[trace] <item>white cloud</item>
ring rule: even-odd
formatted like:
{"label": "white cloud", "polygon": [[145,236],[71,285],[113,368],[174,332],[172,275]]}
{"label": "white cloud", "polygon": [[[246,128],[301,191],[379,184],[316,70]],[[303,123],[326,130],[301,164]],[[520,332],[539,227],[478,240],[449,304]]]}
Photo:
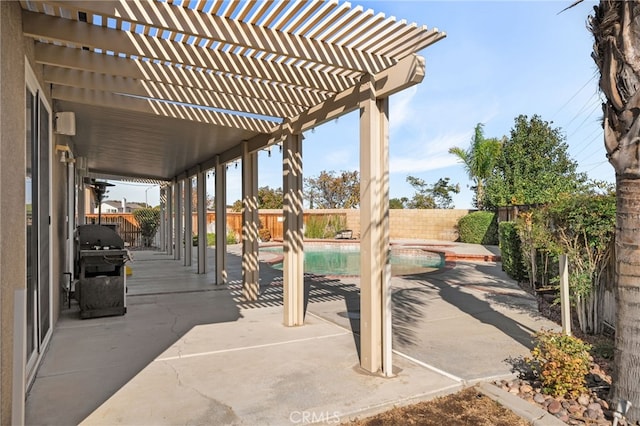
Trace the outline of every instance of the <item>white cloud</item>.
{"label": "white cloud", "polygon": [[351,165],[352,159],[353,149],[348,149],[334,149],[327,152],[324,159],[326,163],[331,164],[334,168],[347,165]]}
{"label": "white cloud", "polygon": [[413,86],[392,96],[390,101],[389,114],[390,127],[393,128],[401,126],[408,122],[413,120],[415,116],[416,106],[412,104],[413,99],[417,92],[417,86]]}
{"label": "white cloud", "polygon": [[436,138],[421,146],[414,144],[408,149],[404,149],[404,155],[393,155],[390,159],[390,173],[414,173],[425,172],[445,168],[457,164],[459,160],[453,155],[448,153],[449,148],[456,146],[466,146],[471,136],[471,130],[466,132],[447,134]]}
{"label": "white cloud", "polygon": [[438,155],[427,158],[413,158],[411,157],[395,158],[390,159],[390,173],[420,173],[449,167],[456,164],[457,160],[451,155],[448,154],[444,155]]}

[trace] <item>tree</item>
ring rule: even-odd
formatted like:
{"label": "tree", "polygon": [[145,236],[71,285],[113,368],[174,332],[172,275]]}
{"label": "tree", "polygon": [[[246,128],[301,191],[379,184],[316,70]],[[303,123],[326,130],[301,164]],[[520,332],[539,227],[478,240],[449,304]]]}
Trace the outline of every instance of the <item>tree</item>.
{"label": "tree", "polygon": [[490,208],[509,205],[540,204],[555,201],[560,194],[573,193],[585,184],[586,176],[576,172],[578,164],[569,157],[568,148],[563,136],[558,128],[551,128],[550,124],[535,114],[531,119],[524,115],[520,115],[515,120],[515,124],[508,139],[504,140],[501,152],[492,174],[486,181],[484,205]]}
{"label": "tree", "polygon": [[417,209],[450,209],[454,207],[451,194],[460,192],[459,184],[453,185],[449,183],[450,178],[441,178],[433,185],[428,184],[422,179],[411,176],[407,176],[406,180],[416,191],[412,199],[406,203],[408,208]]}
{"label": "tree", "polygon": [[309,202],[310,208],[332,209],[345,208],[358,208],[360,199],[360,183],[358,171],[343,171],[338,174],[333,171],[321,171],[318,177],[305,178],[305,197]]}
{"label": "tree", "polygon": [[405,197],[400,197],[402,198],[393,198],[389,200],[389,208],[392,209],[404,209],[409,200]]}
{"label": "tree", "polygon": [[[572,300],[581,330],[586,333],[599,333],[601,329],[600,309],[603,292],[603,273],[609,264],[612,253],[612,242],[615,229],[615,196],[611,193],[600,195],[598,187],[590,190],[560,197],[556,202],[520,214],[516,226],[521,239],[524,258],[529,253],[548,253],[554,255],[567,254],[569,263],[569,282]],[[529,260],[527,265],[531,274],[535,273],[537,256],[534,254]],[[543,271],[550,271],[553,277],[557,277],[557,270],[545,267]],[[539,281],[539,272],[532,281]]]}
{"label": "tree", "polygon": [[142,208],[134,210],[132,214],[138,223],[143,239],[143,247],[150,247],[154,237],[160,224],[160,207],[155,207],[153,208]]}
{"label": "tree", "polygon": [[242,200],[236,200],[231,206],[231,211],[236,212],[241,212],[242,210]]}
{"label": "tree", "polygon": [[[197,212],[198,197],[197,190],[197,180],[193,179],[191,191],[192,207],[192,212]],[[205,198],[206,205],[208,210],[215,210],[215,197],[208,195],[206,195]]]}
{"label": "tree", "polygon": [[640,248],[636,231],[640,228],[640,152],[638,148],[640,129],[640,38],[640,1],[620,2],[603,0],[594,8],[595,14],[589,17],[589,28],[594,37],[594,51],[592,56],[600,71],[600,88],[608,101],[603,105],[604,117],[604,141],[609,161],[615,169],[616,179],[616,231],[615,242],[616,272],[615,277],[616,311],[615,366],[611,397],[614,403],[624,398],[633,404],[626,418],[632,422],[640,422],[640,388],[638,381],[640,374],[640,311]]}
{"label": "tree", "polygon": [[282,188],[277,188],[273,189],[268,186],[258,188],[258,207],[261,209],[283,209],[283,192]]}
{"label": "tree", "polygon": [[483,209],[484,191],[485,181],[491,176],[501,151],[502,146],[502,142],[496,138],[484,139],[483,127],[483,123],[478,123],[474,130],[474,135],[471,140],[471,144],[469,148],[465,149],[458,147],[453,147],[449,149],[449,153],[457,156],[464,165],[469,177],[474,183],[473,189],[475,193],[474,200],[476,207],[481,210]]}

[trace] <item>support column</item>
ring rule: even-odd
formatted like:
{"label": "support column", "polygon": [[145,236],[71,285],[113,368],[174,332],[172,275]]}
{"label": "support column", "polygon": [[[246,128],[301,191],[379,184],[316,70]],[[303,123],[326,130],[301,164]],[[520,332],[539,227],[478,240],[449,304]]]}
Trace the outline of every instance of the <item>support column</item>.
{"label": "support column", "polygon": [[75,174],[76,176],[74,162],[68,162],[67,165],[67,239],[67,251],[66,262],[67,260],[66,272],[71,273],[73,278],[75,267],[75,245],[74,247],[75,242],[74,235],[76,227],[75,222]]}
{"label": "support column", "polygon": [[161,251],[166,251],[166,222],[167,218],[166,193],[166,187],[162,186],[160,189],[160,213],[159,236],[159,246]]}
{"label": "support column", "polygon": [[247,142],[243,142],[242,165],[242,199],[243,209],[242,216],[243,220],[242,235],[242,245],[243,256],[242,260],[243,282],[242,294],[245,299],[251,301],[257,300],[259,293],[258,239],[258,220],[257,183],[258,169],[257,153],[249,151]]}
{"label": "support column", "polygon": [[284,200],[283,211],[284,215],[283,234],[284,255],[283,276],[283,290],[284,322],[285,326],[296,326],[303,325],[304,319],[304,284],[303,261],[304,256],[303,245],[303,196],[302,192],[303,184],[302,161],[302,135],[288,135],[283,144],[283,178]]}
{"label": "support column", "polygon": [[184,242],[184,266],[192,266],[192,262],[193,220],[193,180],[191,177],[187,177],[184,181]]}
{"label": "support column", "polygon": [[361,200],[360,211],[361,233],[361,317],[360,321],[361,339],[361,367],[370,372],[392,375],[391,356],[391,338],[387,334],[391,319],[389,255],[388,202],[388,99],[376,100],[372,80],[363,83],[360,110],[360,148]]}
{"label": "support column", "polygon": [[197,258],[198,270],[198,274],[205,274],[207,270],[206,260],[207,244],[207,216],[206,193],[206,171],[200,170],[197,176],[197,210],[198,244]]}
{"label": "support column", "polygon": [[182,199],[183,195],[182,186],[183,182],[180,180],[178,180],[175,185],[174,202],[175,231],[174,252],[174,260],[180,260],[181,258],[183,243],[183,201]]}
{"label": "support column", "polygon": [[216,285],[226,284],[227,280],[226,257],[226,237],[227,233],[226,216],[226,165],[221,163],[219,156],[216,157],[215,172],[215,232],[216,246],[215,253],[216,275]]}
{"label": "support column", "polygon": [[83,157],[77,157],[76,162],[76,183],[77,205],[77,212],[76,225],[81,225],[86,223],[86,191],[84,182],[84,178],[86,175],[86,159]]}
{"label": "support column", "polygon": [[167,239],[167,254],[172,256],[174,249],[174,199],[173,195],[174,183],[172,183],[167,186],[167,209],[166,207],[167,221],[166,233]]}

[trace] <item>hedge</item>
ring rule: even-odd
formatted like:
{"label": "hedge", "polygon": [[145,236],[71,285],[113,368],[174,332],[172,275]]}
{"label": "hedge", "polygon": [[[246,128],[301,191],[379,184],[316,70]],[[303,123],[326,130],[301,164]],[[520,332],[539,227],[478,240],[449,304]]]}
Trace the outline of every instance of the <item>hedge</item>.
{"label": "hedge", "polygon": [[522,257],[520,240],[514,222],[500,222],[498,226],[499,234],[499,244],[501,252],[502,266],[503,270],[512,278],[520,282],[527,280],[527,272]]}
{"label": "hedge", "polygon": [[458,222],[458,229],[460,241],[464,243],[482,244],[489,245],[498,245],[498,237],[497,216],[495,213],[486,211],[475,211],[461,218]]}

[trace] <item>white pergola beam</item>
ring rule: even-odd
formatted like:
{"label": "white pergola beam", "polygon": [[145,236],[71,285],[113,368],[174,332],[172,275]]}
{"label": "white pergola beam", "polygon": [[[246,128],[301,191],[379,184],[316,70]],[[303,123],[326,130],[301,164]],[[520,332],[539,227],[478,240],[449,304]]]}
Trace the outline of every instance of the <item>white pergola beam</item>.
{"label": "white pergola beam", "polygon": [[45,65],[43,75],[45,82],[59,85],[110,92],[117,94],[127,94],[176,102],[235,111],[282,118],[292,116],[301,112],[302,108],[270,101],[244,98],[239,96],[226,94],[184,86],[176,86],[152,81],[136,79],[57,67]]}
{"label": "white pergola beam", "polygon": [[[362,95],[360,83],[311,108],[297,116],[286,120],[282,125],[278,126],[271,132],[272,138],[271,143],[277,142],[289,133],[301,133],[305,131],[357,109]],[[425,74],[425,59],[417,55],[412,55],[405,58],[392,67],[374,76],[376,96],[381,98],[389,96],[421,82]]]}
{"label": "white pergola beam", "polygon": [[241,129],[259,133],[270,133],[273,123],[268,121],[251,118],[245,116],[223,113],[214,110],[194,107],[186,105],[128,96],[102,91],[54,85],[51,92],[52,98],[83,104],[93,105],[150,114],[167,117],[217,125],[230,128]]}
{"label": "white pergola beam", "polygon": [[203,90],[210,90],[254,99],[267,100],[302,107],[308,107],[321,102],[332,93],[322,91],[306,90],[284,85],[276,85],[258,80],[249,80],[213,72],[208,72],[156,63],[151,61],[143,61],[97,53],[80,49],[64,47],[46,43],[36,42],[35,47],[35,60],[39,63],[56,67],[66,68],[163,83],[179,86],[191,87]]}
{"label": "white pergola beam", "polygon": [[[305,38],[277,28],[273,29],[246,23],[236,19],[232,19],[205,13],[185,7],[177,7],[161,2],[135,2],[120,0],[107,2],[55,1],[48,2],[66,8],[101,15],[105,21],[107,17],[124,19],[135,24],[152,25],[161,29],[183,34],[187,37],[192,36],[201,37],[235,46],[255,49],[269,53],[341,68],[347,70],[374,73],[394,63],[390,58],[384,57],[338,45],[332,45],[309,38]],[[290,7],[291,13],[296,12],[295,7]],[[335,2],[328,4],[335,7]],[[328,13],[329,9],[322,12]]]}
{"label": "white pergola beam", "polygon": [[[272,144],[280,142],[290,134],[301,133],[305,131],[341,116],[358,108],[362,93],[359,85],[334,96],[302,114],[287,120],[267,135],[263,134],[255,136],[247,142],[249,151],[256,151],[264,148]],[[375,87],[377,96],[386,97],[419,83],[423,80],[425,73],[425,59],[417,55],[410,55],[392,67],[375,76]],[[226,163],[242,157],[242,146],[238,145],[219,154],[220,162]],[[209,168],[215,167],[217,157],[213,157],[189,169],[186,174],[192,175],[197,173],[198,167]]]}
{"label": "white pergola beam", "polygon": [[196,45],[185,44],[137,33],[122,31],[23,10],[23,32],[26,36],[93,48],[108,50],[119,53],[207,69],[296,86],[307,87],[334,92],[338,92],[353,84],[352,80],[335,74],[321,73],[309,68],[303,68],[275,62],[267,62],[218,50],[202,48]]}

